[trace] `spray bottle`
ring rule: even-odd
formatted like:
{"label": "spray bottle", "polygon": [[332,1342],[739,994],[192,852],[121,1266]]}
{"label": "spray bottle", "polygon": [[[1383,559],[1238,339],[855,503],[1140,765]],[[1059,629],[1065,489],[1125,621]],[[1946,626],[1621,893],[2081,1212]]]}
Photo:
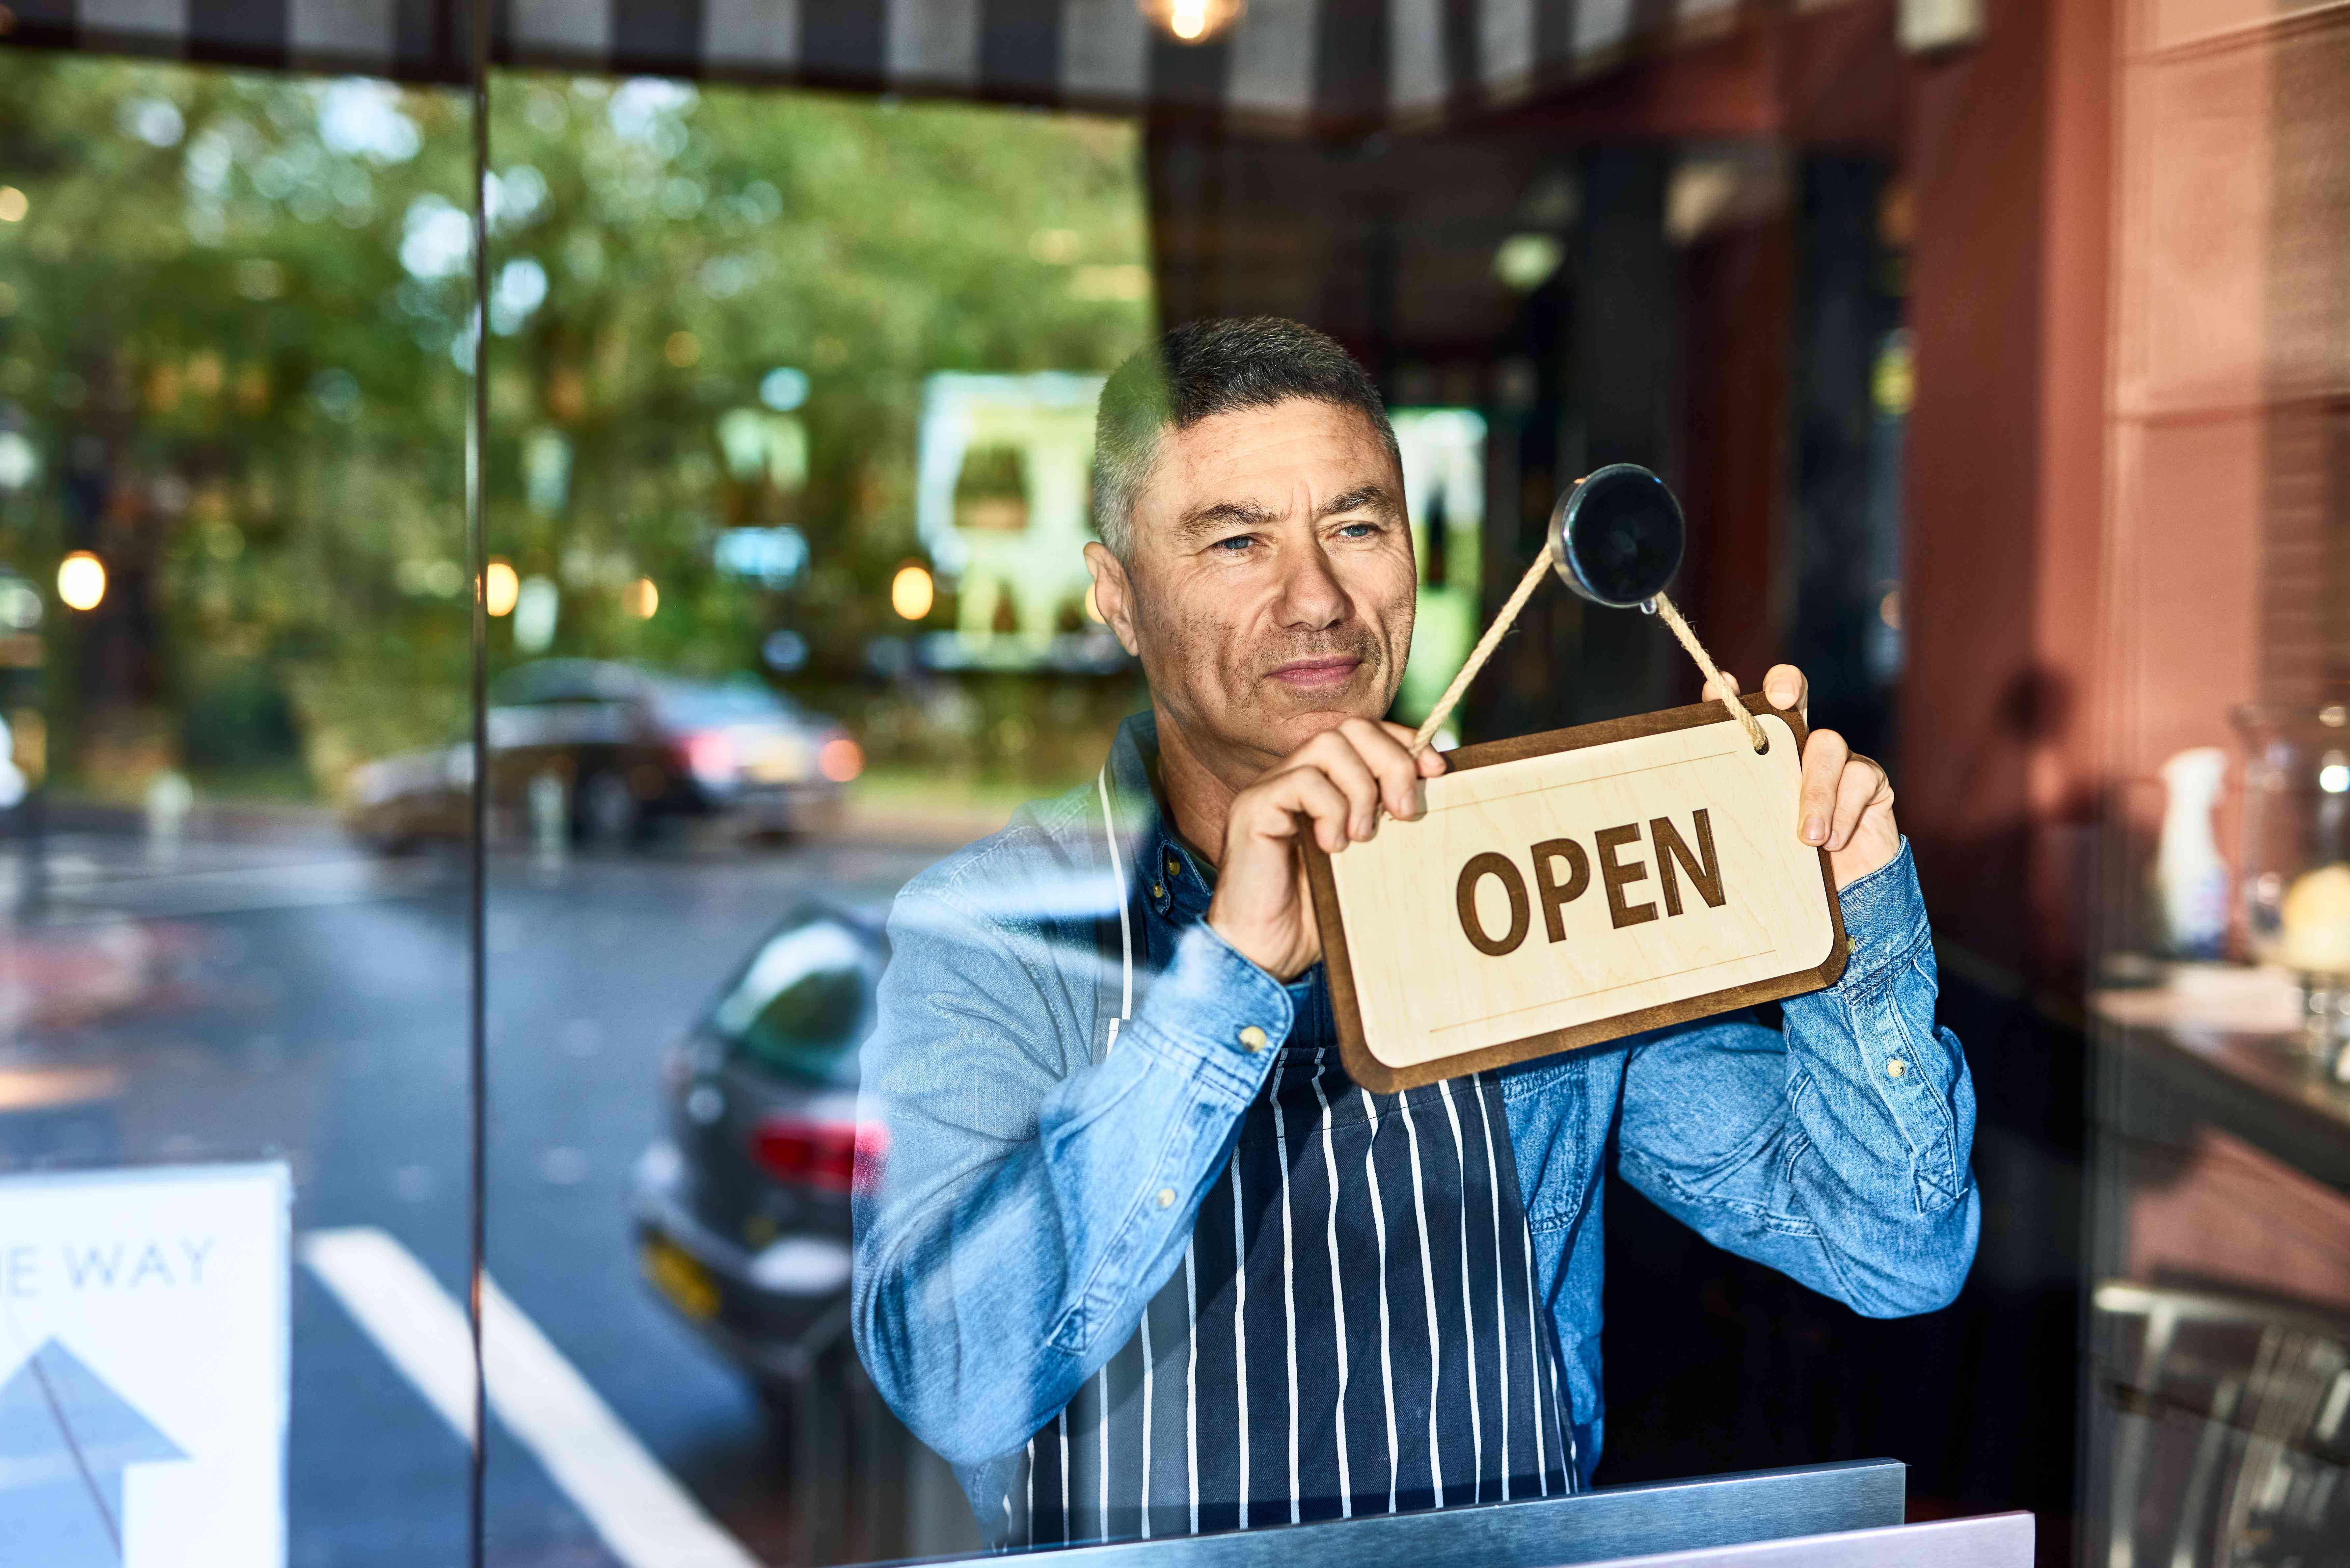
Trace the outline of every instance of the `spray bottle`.
{"label": "spray bottle", "polygon": [[2212,818],[2225,774],[2228,753],[2217,747],[2198,747],[2174,753],[2158,769],[2168,794],[2153,879],[2168,954],[2177,958],[2214,959],[2222,955],[2228,925],[2229,874],[2216,842]]}

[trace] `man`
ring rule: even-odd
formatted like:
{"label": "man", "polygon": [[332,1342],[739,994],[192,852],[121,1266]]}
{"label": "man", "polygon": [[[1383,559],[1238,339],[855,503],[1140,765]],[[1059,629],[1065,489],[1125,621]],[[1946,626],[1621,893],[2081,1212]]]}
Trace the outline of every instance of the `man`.
{"label": "man", "polygon": [[[878,1386],[915,1433],[954,1465],[992,1541],[1014,1546],[1197,1532],[1556,1493],[1587,1487],[1600,1449],[1601,1178],[1611,1136],[1623,1176],[1710,1239],[1877,1316],[1934,1310],[1954,1296],[1972,1258],[1980,1211],[1969,1166],[1974,1098],[1957,1041],[1933,1024],[1934,953],[1884,773],[1823,730],[1808,742],[1797,834],[1829,851],[1853,950],[1838,985],[1783,1003],[1783,1033],[1740,1012],[1388,1096],[1365,1093],[1344,1075],[1297,846],[1309,832],[1331,855],[1419,810],[1419,784],[1445,767],[1384,719],[1410,645],[1416,575],[1397,446],[1376,389],[1337,345],[1299,325],[1259,318],[1184,327],[1111,377],[1099,410],[1096,489],[1102,543],[1086,547],[1098,609],[1149,676],[1153,711],[1127,722],[1098,779],[931,868],[900,894],[863,1085],[887,1147],[859,1199],[853,1313],[858,1347]],[[1800,703],[1802,676],[1782,665],[1764,682],[1774,702]]]}

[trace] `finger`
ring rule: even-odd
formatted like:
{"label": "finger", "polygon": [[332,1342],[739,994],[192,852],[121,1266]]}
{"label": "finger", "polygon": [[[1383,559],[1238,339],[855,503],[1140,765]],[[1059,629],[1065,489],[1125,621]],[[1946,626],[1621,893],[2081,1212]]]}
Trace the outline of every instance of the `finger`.
{"label": "finger", "polygon": [[1293,773],[1299,769],[1318,770],[1344,794],[1349,805],[1346,821],[1349,838],[1367,839],[1374,832],[1380,803],[1379,781],[1352,744],[1336,732],[1326,732],[1291,758]]}
{"label": "finger", "polygon": [[1418,768],[1406,742],[1398,741],[1379,723],[1366,719],[1351,719],[1341,724],[1339,732],[1351,745],[1378,781],[1381,801],[1389,814],[1402,820],[1417,815]]}
{"label": "finger", "polygon": [[[1443,753],[1432,742],[1416,754],[1417,771],[1421,777],[1433,777],[1444,772],[1449,765]],[[1381,728],[1394,737],[1409,751],[1416,736],[1416,732],[1411,727],[1388,722],[1381,722]]]}
{"label": "finger", "polygon": [[1804,751],[1799,811],[1799,837],[1807,844],[1818,846],[1827,844],[1838,785],[1850,750],[1841,735],[1832,731],[1813,731]]}
{"label": "finger", "polygon": [[1873,760],[1855,754],[1848,757],[1838,780],[1827,847],[1839,852],[1848,846],[1865,815],[1886,784],[1886,774]]}
{"label": "finger", "polygon": [[[1704,681],[1700,701],[1718,701],[1728,695],[1737,693],[1740,690],[1736,678],[1732,672],[1725,670],[1721,671],[1721,680],[1718,682],[1710,677]],[[1727,692],[1722,689],[1725,682],[1728,688]]]}
{"label": "finger", "polygon": [[1284,772],[1235,800],[1234,820],[1243,822],[1248,832],[1265,837],[1295,839],[1303,830],[1311,832],[1315,842],[1326,853],[1337,854],[1348,841],[1348,821],[1355,808],[1347,796],[1320,767],[1298,766]]}
{"label": "finger", "polygon": [[1783,711],[1806,711],[1808,682],[1799,669],[1790,664],[1773,666],[1765,675],[1762,689],[1764,695],[1773,705]]}

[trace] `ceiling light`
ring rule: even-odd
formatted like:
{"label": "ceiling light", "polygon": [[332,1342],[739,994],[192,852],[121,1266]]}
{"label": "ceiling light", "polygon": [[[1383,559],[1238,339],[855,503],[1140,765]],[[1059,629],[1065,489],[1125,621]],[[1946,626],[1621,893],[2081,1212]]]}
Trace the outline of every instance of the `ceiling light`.
{"label": "ceiling light", "polygon": [[1190,46],[1208,42],[1223,33],[1244,15],[1246,0],[1140,0],[1139,8],[1146,18],[1177,41]]}

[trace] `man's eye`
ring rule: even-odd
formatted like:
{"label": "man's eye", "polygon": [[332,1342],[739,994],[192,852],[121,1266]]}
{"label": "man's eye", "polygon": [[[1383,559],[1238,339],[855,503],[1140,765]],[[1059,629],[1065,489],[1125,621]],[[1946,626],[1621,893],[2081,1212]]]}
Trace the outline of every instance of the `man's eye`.
{"label": "man's eye", "polygon": [[1377,524],[1364,522],[1343,525],[1338,532],[1342,537],[1359,539],[1373,537],[1381,531]]}
{"label": "man's eye", "polygon": [[1231,553],[1242,553],[1255,542],[1253,535],[1236,535],[1216,541],[1210,548]]}

